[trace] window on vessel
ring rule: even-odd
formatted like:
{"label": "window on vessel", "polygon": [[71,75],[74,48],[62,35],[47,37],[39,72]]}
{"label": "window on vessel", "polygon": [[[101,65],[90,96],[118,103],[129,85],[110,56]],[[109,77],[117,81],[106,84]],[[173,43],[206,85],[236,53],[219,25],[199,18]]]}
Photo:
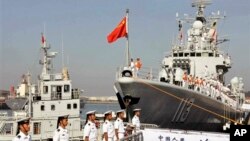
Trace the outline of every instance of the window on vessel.
{"label": "window on vessel", "polygon": [[209,57],[213,57],[213,53],[209,53]]}
{"label": "window on vessel", "polygon": [[33,133],[36,134],[41,134],[41,122],[34,122],[33,127]]}
{"label": "window on vessel", "polygon": [[57,86],[57,92],[61,92],[61,86]]}
{"label": "window on vessel", "polygon": [[201,56],[201,53],[197,53],[196,56],[199,57]]}
{"label": "window on vessel", "polygon": [[183,53],[179,53],[179,57],[183,57]]}
{"label": "window on vessel", "polygon": [[67,104],[67,109],[71,109],[71,104]]}
{"label": "window on vessel", "polygon": [[68,85],[64,85],[64,92],[69,92],[70,90],[70,86]]}
{"label": "window on vessel", "polygon": [[1,133],[12,134],[13,133],[13,129],[14,125],[13,124],[15,123],[4,123],[4,132]]}
{"label": "window on vessel", "polygon": [[77,109],[77,104],[75,102],[73,105],[74,110],[75,109]]}
{"label": "window on vessel", "polygon": [[45,105],[41,105],[41,111],[44,111],[45,109]]}
{"label": "window on vessel", "polygon": [[48,86],[43,86],[43,93],[46,94],[48,93]]}
{"label": "window on vessel", "polygon": [[51,105],[51,111],[55,111],[55,105]]}
{"label": "window on vessel", "polygon": [[51,88],[52,92],[56,92],[56,86],[52,86]]}
{"label": "window on vessel", "polygon": [[195,56],[195,53],[193,52],[189,55],[191,56]]}
{"label": "window on vessel", "polygon": [[173,56],[176,57],[177,57],[177,53],[174,53]]}
{"label": "window on vessel", "polygon": [[189,56],[189,53],[185,53],[184,55],[185,57]]}

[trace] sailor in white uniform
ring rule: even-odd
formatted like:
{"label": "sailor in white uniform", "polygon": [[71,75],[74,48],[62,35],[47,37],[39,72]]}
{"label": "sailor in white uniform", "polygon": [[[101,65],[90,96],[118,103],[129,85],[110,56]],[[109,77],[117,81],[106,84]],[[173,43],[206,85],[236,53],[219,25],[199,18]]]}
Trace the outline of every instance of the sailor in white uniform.
{"label": "sailor in white uniform", "polygon": [[115,131],[113,123],[111,122],[112,118],[112,111],[108,111],[104,113],[104,120],[105,122],[103,124],[103,137],[104,137],[103,141],[114,141]]}
{"label": "sailor in white uniform", "polygon": [[18,133],[17,136],[11,141],[31,141],[31,136],[27,133],[30,131],[30,127],[29,122],[30,122],[30,118],[25,118],[17,121],[18,127],[18,131],[17,129]]}
{"label": "sailor in white uniform", "polygon": [[125,129],[123,121],[124,117],[125,110],[124,112],[124,110],[120,110],[116,112],[117,116],[117,118],[114,124],[115,128],[115,139],[118,140],[122,138],[124,138],[125,134]]}
{"label": "sailor in white uniform", "polygon": [[84,141],[97,141],[98,133],[97,135],[97,130],[95,122],[96,117],[95,116],[95,111],[90,111],[86,113],[86,118],[87,116],[86,123],[84,129]]}
{"label": "sailor in white uniform", "polygon": [[133,110],[134,114],[134,117],[132,119],[132,125],[136,126],[135,127],[135,133],[140,131],[140,120],[139,120],[141,109],[138,108]]}
{"label": "sailor in white uniform", "polygon": [[66,127],[68,124],[68,116],[70,115],[62,115],[64,116],[59,116],[58,119],[57,124],[57,128],[54,132],[53,139],[53,141],[69,141],[69,137],[68,130],[67,131]]}

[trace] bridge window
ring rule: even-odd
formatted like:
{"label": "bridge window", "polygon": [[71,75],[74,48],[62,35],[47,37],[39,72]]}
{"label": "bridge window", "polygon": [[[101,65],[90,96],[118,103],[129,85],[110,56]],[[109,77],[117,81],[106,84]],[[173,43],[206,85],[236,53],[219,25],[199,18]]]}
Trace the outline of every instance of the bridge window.
{"label": "bridge window", "polygon": [[201,53],[196,53],[196,56],[199,57],[201,56]]}
{"label": "bridge window", "polygon": [[46,94],[48,93],[48,86],[43,86],[43,93]]}
{"label": "bridge window", "polygon": [[71,104],[67,104],[67,109],[71,109]]}
{"label": "bridge window", "polygon": [[195,57],[195,53],[193,52],[189,55],[193,57],[194,55]]}
{"label": "bridge window", "polygon": [[209,53],[209,57],[213,57],[213,53]]}
{"label": "bridge window", "polygon": [[57,99],[62,99],[62,86],[56,86],[56,95]]}
{"label": "bridge window", "polygon": [[64,85],[64,92],[69,92],[70,90],[70,85]]}
{"label": "bridge window", "polygon": [[55,111],[55,105],[51,105],[51,111]]}
{"label": "bridge window", "polygon": [[176,57],[177,57],[177,53],[174,53],[173,56]]}
{"label": "bridge window", "polygon": [[77,104],[75,102],[73,105],[74,110],[75,109],[77,109]]}
{"label": "bridge window", "polygon": [[183,53],[179,53],[179,57],[183,57]]}
{"label": "bridge window", "polygon": [[189,53],[185,53],[184,55],[185,57],[189,56]]}
{"label": "bridge window", "polygon": [[41,105],[41,111],[44,111],[45,109],[45,105]]}
{"label": "bridge window", "polygon": [[33,132],[35,134],[41,134],[41,122],[36,122],[34,123]]}
{"label": "bridge window", "polygon": [[61,90],[61,86],[57,86],[57,92],[59,92],[60,94]]}

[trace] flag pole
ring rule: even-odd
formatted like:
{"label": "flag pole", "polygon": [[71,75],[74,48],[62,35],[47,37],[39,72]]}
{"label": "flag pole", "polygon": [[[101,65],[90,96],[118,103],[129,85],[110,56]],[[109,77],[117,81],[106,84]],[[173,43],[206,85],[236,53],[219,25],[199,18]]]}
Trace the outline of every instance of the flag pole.
{"label": "flag pole", "polygon": [[126,29],[127,33],[126,40],[127,38],[126,45],[126,64],[128,68],[130,65],[130,58],[129,43],[129,27],[128,29],[129,25],[128,27],[129,19],[129,9],[126,9]]}

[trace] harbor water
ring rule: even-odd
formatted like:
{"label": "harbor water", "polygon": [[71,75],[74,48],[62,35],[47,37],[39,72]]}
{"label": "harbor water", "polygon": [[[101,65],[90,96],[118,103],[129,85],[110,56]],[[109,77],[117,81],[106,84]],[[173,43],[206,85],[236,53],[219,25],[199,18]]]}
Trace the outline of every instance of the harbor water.
{"label": "harbor water", "polygon": [[120,107],[118,103],[97,103],[99,104],[95,103],[86,103],[84,107],[81,110],[81,119],[84,120],[86,119],[86,113],[87,111],[96,110],[97,115],[98,114],[102,114],[107,111],[110,110],[114,111],[115,112],[120,109]]}

